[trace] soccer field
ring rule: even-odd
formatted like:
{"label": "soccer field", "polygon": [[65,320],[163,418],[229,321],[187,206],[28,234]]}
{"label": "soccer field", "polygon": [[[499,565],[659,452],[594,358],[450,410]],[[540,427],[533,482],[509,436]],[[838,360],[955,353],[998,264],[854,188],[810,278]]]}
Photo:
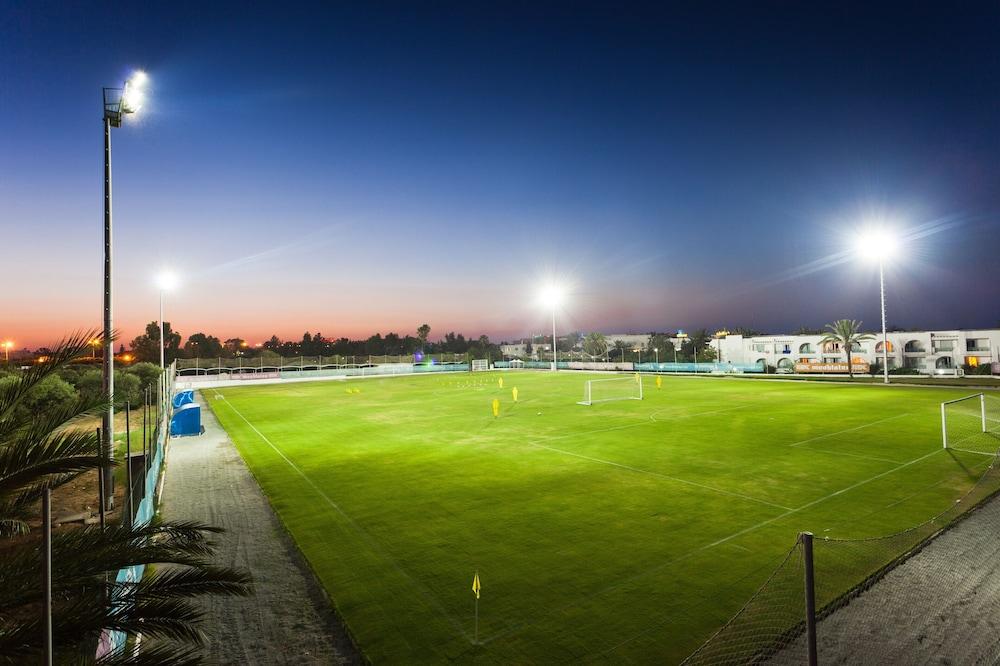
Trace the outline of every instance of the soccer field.
{"label": "soccer field", "polygon": [[[919,523],[953,504],[993,461],[989,456],[942,450],[939,402],[969,394],[969,389],[930,389],[697,377],[643,378],[645,399],[581,406],[585,380],[608,375],[514,371],[203,389],[203,396],[233,439],[271,503],[315,571],[362,650],[375,662],[479,661],[493,663],[680,661],[737,611],[788,551],[800,531],[845,538],[886,534]],[[472,580],[477,570],[482,584],[476,645]],[[502,404],[498,419],[490,408],[494,397]]]}

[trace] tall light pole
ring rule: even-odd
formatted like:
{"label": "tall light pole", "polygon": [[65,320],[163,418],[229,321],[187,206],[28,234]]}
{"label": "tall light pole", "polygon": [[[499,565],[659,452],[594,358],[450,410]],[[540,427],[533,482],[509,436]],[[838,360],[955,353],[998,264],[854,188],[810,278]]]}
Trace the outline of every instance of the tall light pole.
{"label": "tall light pole", "polygon": [[159,289],[159,336],[160,368],[162,373],[165,369],[165,359],[164,348],[165,344],[164,333],[164,306],[165,292],[174,288],[176,284],[176,278],[172,272],[164,271],[158,276],[157,281]]}
{"label": "tall light pole", "polygon": [[655,347],[654,350],[655,357],[655,361],[657,365],[659,364],[658,355],[658,348]]}
{"label": "tall light pole", "polygon": [[11,341],[5,341],[3,344],[5,356],[5,363],[9,363],[9,354],[10,350],[13,346],[14,343]]}
{"label": "tall light pole", "polygon": [[888,348],[886,318],[884,268],[885,260],[891,257],[895,250],[895,244],[890,234],[883,230],[869,230],[859,237],[857,243],[857,252],[867,260],[877,261],[879,272],[880,300],[882,335],[882,358],[883,382],[889,385],[888,362]]}
{"label": "tall light pole", "polygon": [[552,331],[552,344],[553,358],[552,371],[557,371],[557,365],[556,316],[556,310],[562,301],[563,297],[563,292],[562,288],[554,284],[550,284],[543,289],[541,296],[543,304],[549,307],[551,311]]}
{"label": "tall light pole", "polygon": [[[114,381],[113,325],[112,238],[112,180],[111,157],[111,129],[121,127],[124,115],[137,112],[142,105],[142,89],[148,78],[143,72],[135,72],[122,88],[103,88],[104,162],[104,300],[103,323],[103,389],[109,400],[107,409],[102,418],[102,446],[109,456],[113,456],[114,430],[114,410],[113,403]],[[105,509],[113,509],[113,468],[109,465],[104,468],[105,487],[108,491],[105,495]]]}

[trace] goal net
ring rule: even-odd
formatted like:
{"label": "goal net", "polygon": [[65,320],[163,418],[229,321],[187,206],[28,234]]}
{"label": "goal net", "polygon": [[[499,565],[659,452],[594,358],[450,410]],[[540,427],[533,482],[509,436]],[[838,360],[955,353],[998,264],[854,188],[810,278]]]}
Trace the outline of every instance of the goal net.
{"label": "goal net", "polygon": [[996,455],[1000,444],[1000,405],[994,397],[979,393],[962,398],[941,403],[941,421],[943,446],[947,448],[989,455]]}
{"label": "goal net", "polygon": [[471,371],[487,371],[489,368],[489,361],[486,359],[473,359],[471,362]]}
{"label": "goal net", "polygon": [[589,380],[585,383],[584,398],[577,404],[588,405],[603,402],[621,400],[643,400],[643,394],[641,378],[638,373],[633,376],[629,376],[601,379]]}

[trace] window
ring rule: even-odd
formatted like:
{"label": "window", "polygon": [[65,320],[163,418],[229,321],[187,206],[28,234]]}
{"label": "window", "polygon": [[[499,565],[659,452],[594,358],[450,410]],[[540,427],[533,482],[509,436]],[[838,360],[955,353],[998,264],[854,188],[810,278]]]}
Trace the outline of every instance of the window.
{"label": "window", "polygon": [[803,343],[799,348],[799,354],[809,353],[813,353],[813,349],[810,343]]}
{"label": "window", "polygon": [[936,340],[933,342],[934,352],[949,352],[954,350],[954,340]]}
{"label": "window", "polygon": [[[876,353],[882,354],[883,350],[883,344],[880,340],[876,345],[875,349]],[[890,353],[894,352],[894,347],[892,342],[888,340],[887,345],[887,351]]]}
{"label": "window", "polygon": [[835,353],[841,351],[841,346],[839,342],[828,342],[823,344],[823,348],[822,349],[823,353]]}
{"label": "window", "polygon": [[784,344],[782,347],[781,353],[784,354],[790,354],[791,352],[791,345],[789,344]]}
{"label": "window", "polygon": [[966,342],[966,351],[973,352],[984,352],[989,351],[989,339],[968,339]]}
{"label": "window", "polygon": [[916,340],[911,340],[906,343],[904,348],[904,352],[909,353],[920,353],[925,352],[925,349],[920,341]]}
{"label": "window", "polygon": [[764,343],[753,343],[752,348],[754,352],[763,353],[767,351],[767,345]]}

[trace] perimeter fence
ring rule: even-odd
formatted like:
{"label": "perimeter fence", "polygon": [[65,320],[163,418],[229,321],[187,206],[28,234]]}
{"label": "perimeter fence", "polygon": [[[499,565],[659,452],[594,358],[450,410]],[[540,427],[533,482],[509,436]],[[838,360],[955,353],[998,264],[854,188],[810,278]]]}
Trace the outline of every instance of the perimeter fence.
{"label": "perimeter fence", "polygon": [[[854,663],[878,664],[924,662],[923,658],[906,650],[920,650],[922,641],[947,642],[949,647],[923,646],[943,652],[968,652],[957,663],[982,659],[984,651],[996,650],[994,619],[1000,608],[1000,499],[990,502],[1000,491],[1000,468],[997,455],[970,490],[933,518],[903,531],[879,537],[854,539],[820,538],[803,532],[762,586],[727,624],[681,663],[685,666],[700,665]],[[908,636],[909,625],[930,620],[939,625],[941,636],[934,640],[923,634]],[[956,584],[967,587],[956,594]],[[1000,444],[994,434],[994,452]]]}
{"label": "perimeter fence", "polygon": [[[176,368],[172,363],[161,375],[156,388],[155,394],[151,393],[141,412],[144,417],[139,417],[139,409],[133,412],[137,418],[143,418],[142,442],[135,442],[136,448],[130,450],[126,460],[126,489],[122,511],[122,523],[131,526],[145,526],[151,522],[156,511],[157,492],[159,488],[172,411],[172,400],[175,388]],[[142,579],[146,565],[138,564],[120,569],[116,576],[112,597],[119,600],[115,604],[125,609],[132,601],[131,594],[135,583]],[[121,631],[105,629],[99,640],[96,653],[98,660],[120,652],[127,644],[127,634]]]}
{"label": "perimeter fence", "polygon": [[341,355],[297,356],[285,357],[272,353],[265,353],[255,356],[218,357],[208,358],[179,358],[175,360],[177,374],[181,376],[220,374],[234,371],[253,372],[291,372],[302,370],[333,369],[371,367],[383,365],[437,365],[469,362],[466,354],[449,353],[421,355]]}

